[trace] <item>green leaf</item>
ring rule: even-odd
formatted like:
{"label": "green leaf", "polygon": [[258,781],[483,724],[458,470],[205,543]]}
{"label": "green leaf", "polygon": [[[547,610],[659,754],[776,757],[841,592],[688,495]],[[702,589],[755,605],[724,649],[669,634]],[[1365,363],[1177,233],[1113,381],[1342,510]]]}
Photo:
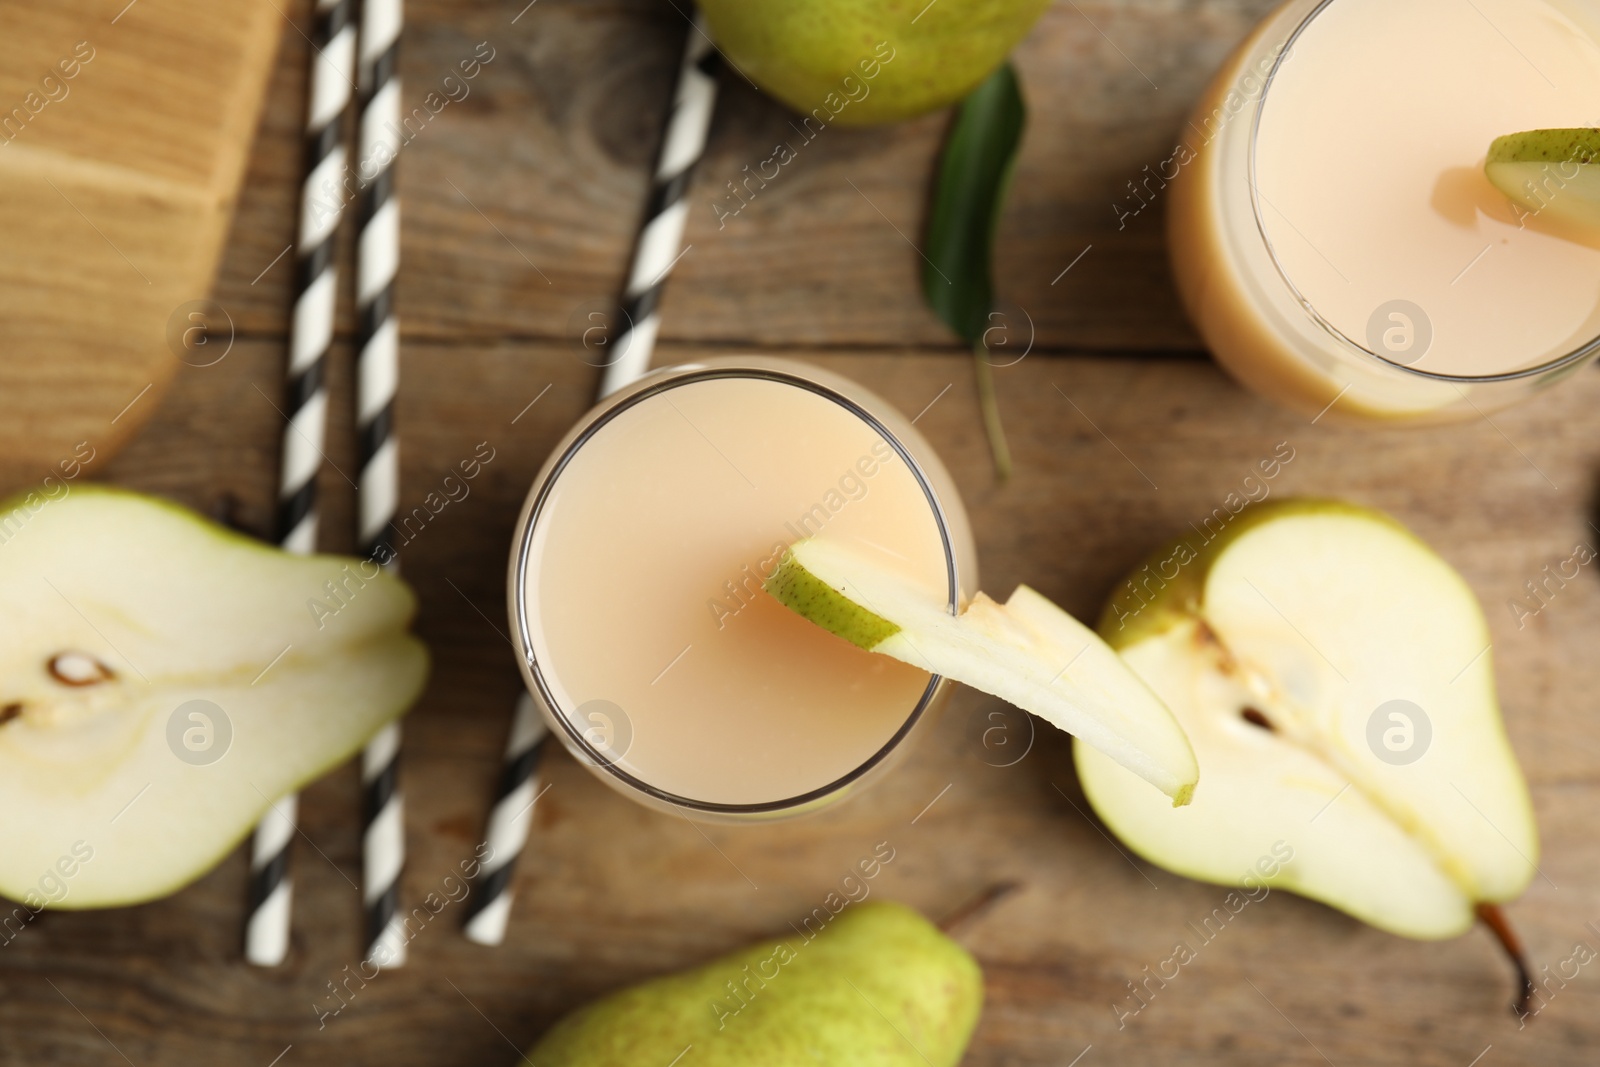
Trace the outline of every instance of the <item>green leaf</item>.
{"label": "green leaf", "polygon": [[995,236],[1026,121],[1026,110],[1014,69],[1009,62],[1001,66],[961,104],[942,155],[928,231],[923,284],[925,297],[936,314],[969,345],[980,346],[993,308],[994,294],[992,262]]}
{"label": "green leaf", "polygon": [[959,109],[940,161],[938,179],[928,228],[923,285],[925,298],[934,312],[973,348],[980,407],[998,479],[1003,482],[1010,474],[1011,461],[997,405],[985,339],[994,305],[993,262],[995,238],[1026,122],[1026,108],[1014,70],[1008,61],[967,97]]}

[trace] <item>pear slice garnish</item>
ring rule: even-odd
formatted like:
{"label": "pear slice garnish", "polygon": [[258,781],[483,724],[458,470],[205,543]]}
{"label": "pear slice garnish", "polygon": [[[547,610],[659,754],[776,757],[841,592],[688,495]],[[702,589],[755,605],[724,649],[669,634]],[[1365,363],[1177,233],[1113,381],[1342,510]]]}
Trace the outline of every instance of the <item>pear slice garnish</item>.
{"label": "pear slice garnish", "polygon": [[979,593],[961,614],[952,616],[945,601],[845,544],[813,538],[793,544],[765,588],[785,606],[851,643],[989,693],[1038,716],[1092,746],[1165,793],[1175,805],[1188,804],[1199,776],[1193,751],[1172,713],[1099,636],[1034,590],[1020,585],[1004,605]]}
{"label": "pear slice garnish", "polygon": [[1531,214],[1588,226],[1600,226],[1600,128],[1571,128],[1534,130],[1502,136],[1491,143],[1484,170],[1491,183]]}

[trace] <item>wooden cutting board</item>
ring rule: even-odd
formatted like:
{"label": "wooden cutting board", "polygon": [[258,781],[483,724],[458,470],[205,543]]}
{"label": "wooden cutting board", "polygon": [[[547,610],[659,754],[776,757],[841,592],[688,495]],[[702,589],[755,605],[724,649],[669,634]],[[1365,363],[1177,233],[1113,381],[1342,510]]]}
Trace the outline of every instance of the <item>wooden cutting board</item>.
{"label": "wooden cutting board", "polygon": [[[0,4],[0,490],[37,486],[50,473],[86,466],[91,474],[155,411],[160,393],[185,360],[202,363],[223,351],[230,337],[226,319],[185,305],[208,298],[284,20],[269,1],[237,0],[55,0],[48,4]],[[208,346],[194,349],[198,326],[205,330]]]}

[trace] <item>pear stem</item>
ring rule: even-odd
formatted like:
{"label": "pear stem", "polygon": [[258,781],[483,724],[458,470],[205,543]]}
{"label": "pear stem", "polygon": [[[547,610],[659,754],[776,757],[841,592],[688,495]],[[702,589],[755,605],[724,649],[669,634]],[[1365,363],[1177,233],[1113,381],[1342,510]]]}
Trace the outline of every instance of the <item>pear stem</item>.
{"label": "pear stem", "polygon": [[1011,457],[1000,414],[987,347],[981,338],[974,345],[974,366],[977,391],[981,415],[990,448],[997,482],[1005,483],[1011,474]]}
{"label": "pear stem", "polygon": [[946,935],[953,935],[989,913],[998,902],[1021,888],[1021,882],[1002,882],[990,886],[962,904],[937,923],[937,927]]}
{"label": "pear stem", "polygon": [[1475,908],[1477,916],[1494,936],[1510,960],[1516,972],[1519,983],[1518,993],[1512,1004],[1513,1011],[1521,1020],[1528,1017],[1535,990],[1532,974],[1520,940],[1500,907],[1494,904],[1480,903]]}

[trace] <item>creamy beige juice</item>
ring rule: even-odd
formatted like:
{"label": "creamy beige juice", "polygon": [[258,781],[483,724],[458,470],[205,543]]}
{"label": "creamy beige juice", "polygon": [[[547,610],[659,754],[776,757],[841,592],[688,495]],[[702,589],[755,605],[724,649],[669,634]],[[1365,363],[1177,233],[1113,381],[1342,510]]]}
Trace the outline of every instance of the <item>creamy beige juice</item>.
{"label": "creamy beige juice", "polygon": [[[1188,132],[1194,156],[1174,182],[1170,219],[1175,266],[1186,303],[1218,358],[1240,379],[1281,402],[1314,414],[1338,398],[1332,417],[1446,417],[1512,398],[1501,388],[1468,379],[1528,372],[1578,352],[1600,335],[1600,235],[1568,229],[1512,204],[1482,174],[1485,151],[1497,136],[1522,130],[1600,124],[1600,53],[1594,4],[1543,0],[1333,0],[1286,5],[1243,46],[1207,93]],[[1551,174],[1548,195],[1560,196],[1560,176]]]}
{"label": "creamy beige juice", "polygon": [[[846,644],[783,608],[759,589],[787,544],[807,535],[858,542],[942,599],[955,599],[955,556],[970,573],[971,548],[963,517],[942,523],[931,493],[938,482],[944,507],[960,511],[947,477],[909,425],[887,412],[897,427],[891,439],[839,398],[765,365],[752,376],[728,367],[711,377],[690,375],[622,401],[583,433],[534,506],[520,588],[513,587],[513,616],[523,625],[547,703],[574,734],[623,750],[614,767],[633,786],[677,802],[703,806],[781,805],[837,787],[892,746],[930,692],[930,675]],[[915,470],[897,440],[924,452]]]}

